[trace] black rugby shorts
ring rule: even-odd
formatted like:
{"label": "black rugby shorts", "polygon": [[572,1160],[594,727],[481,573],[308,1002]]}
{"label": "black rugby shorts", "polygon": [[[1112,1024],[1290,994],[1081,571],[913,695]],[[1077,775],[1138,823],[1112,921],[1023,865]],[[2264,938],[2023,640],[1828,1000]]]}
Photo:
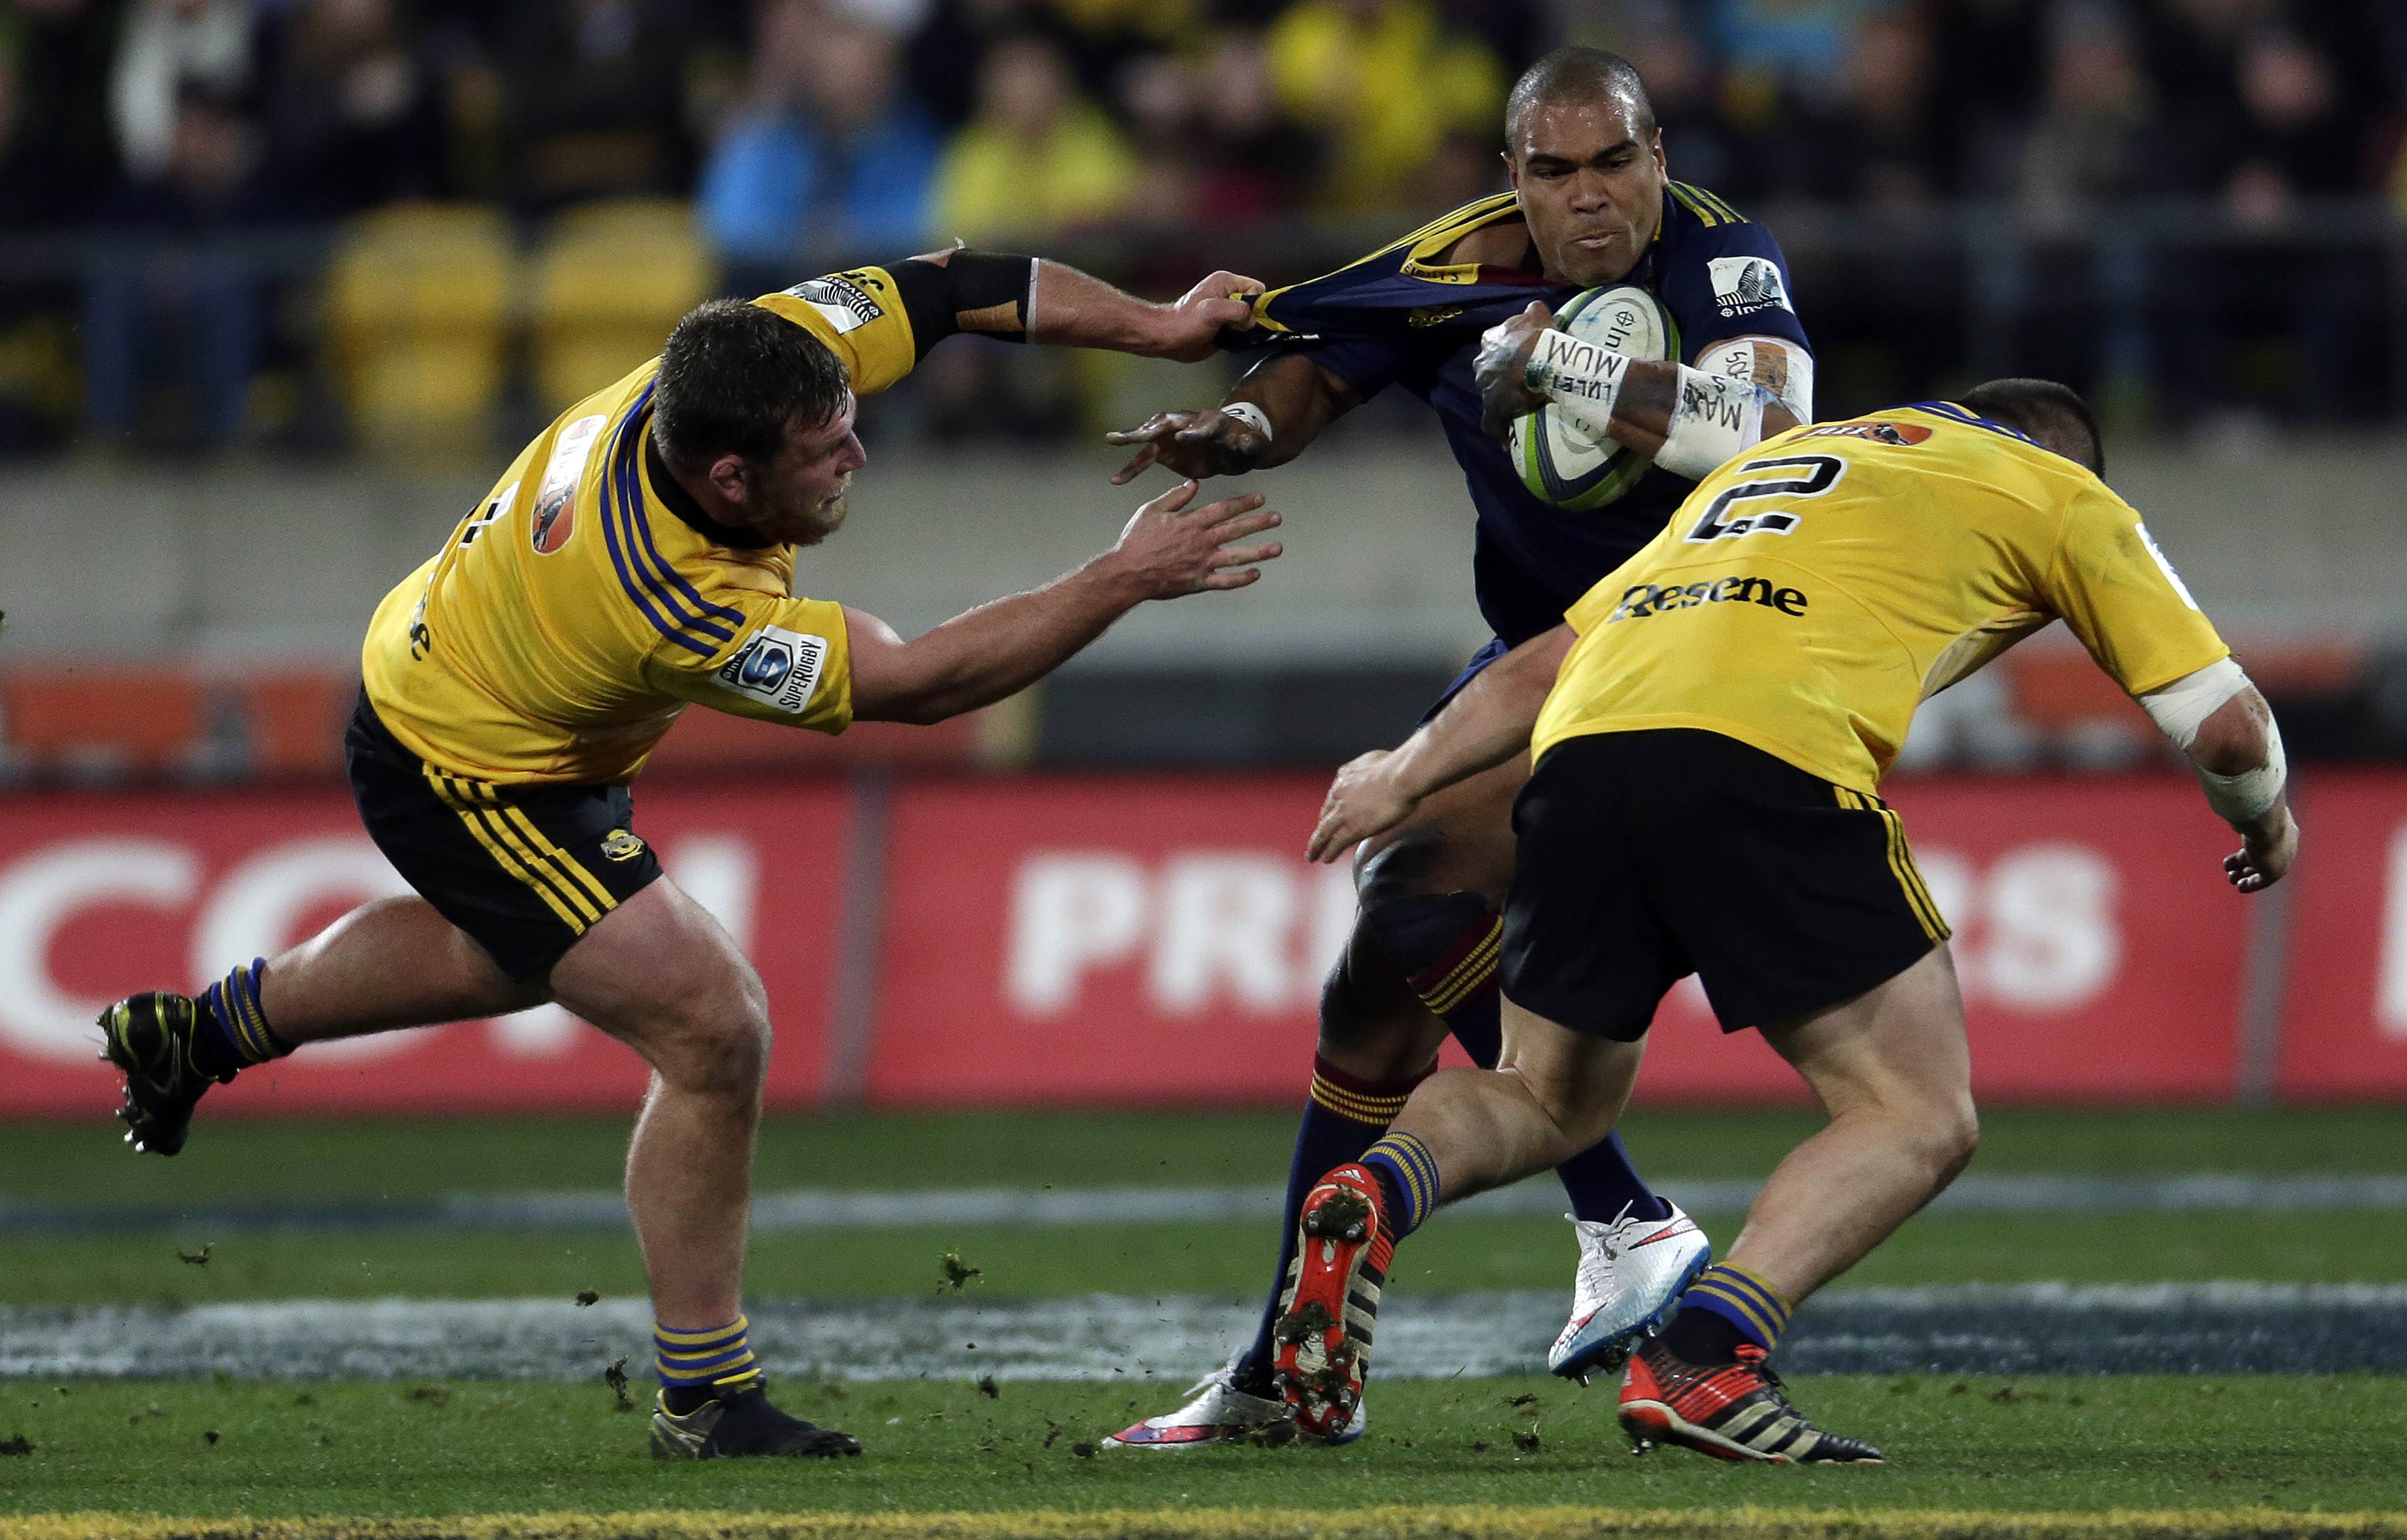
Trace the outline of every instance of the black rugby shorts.
{"label": "black rugby shorts", "polygon": [[392,735],[363,694],[345,736],[346,762],[354,799],[369,835],[401,875],[449,922],[478,942],[512,980],[539,982],[601,918],[662,875],[652,849],[632,831],[632,794],[625,785],[500,785],[452,774],[423,762]]}
{"label": "black rugby shorts", "polygon": [[1896,814],[1877,798],[1837,786],[1737,740],[1696,729],[1661,729],[1574,736],[1548,749],[1515,804],[1518,861],[1505,909],[1499,982],[1506,998],[1571,1029],[1626,1042],[1644,1036],[1665,992],[1695,971],[1726,1033],[1810,1013],[1854,997],[1906,969],[1949,935],[1915,867]]}

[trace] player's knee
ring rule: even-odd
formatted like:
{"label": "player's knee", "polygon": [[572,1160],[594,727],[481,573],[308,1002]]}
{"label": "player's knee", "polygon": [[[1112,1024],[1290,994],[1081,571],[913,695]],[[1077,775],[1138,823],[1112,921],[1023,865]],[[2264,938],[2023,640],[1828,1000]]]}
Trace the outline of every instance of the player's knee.
{"label": "player's knee", "polygon": [[748,968],[743,976],[681,1003],[668,1032],[660,1067],[664,1077],[683,1089],[705,1094],[743,1095],[756,1094],[764,1081],[772,1038],[765,996],[755,975]]}
{"label": "player's knee", "polygon": [[1402,829],[1389,842],[1363,859],[1356,870],[1356,885],[1359,901],[1365,913],[1395,900],[1430,894],[1437,883],[1449,842],[1444,829],[1434,825],[1413,825]]}

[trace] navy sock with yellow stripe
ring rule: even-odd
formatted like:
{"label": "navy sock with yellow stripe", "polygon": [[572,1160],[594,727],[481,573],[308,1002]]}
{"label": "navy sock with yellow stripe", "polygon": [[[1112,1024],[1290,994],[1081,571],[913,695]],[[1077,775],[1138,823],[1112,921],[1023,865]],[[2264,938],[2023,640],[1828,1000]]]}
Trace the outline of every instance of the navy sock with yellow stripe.
{"label": "navy sock with yellow stripe", "polygon": [[1664,1333],[1665,1346],[1676,1356],[1693,1364],[1732,1361],[1740,1345],[1750,1343],[1769,1353],[1776,1346],[1789,1321],[1790,1306],[1753,1272],[1729,1264],[1716,1264],[1702,1272],[1678,1300],[1678,1312]]}
{"label": "navy sock with yellow stripe", "polygon": [[1249,1393],[1267,1394],[1270,1389],[1271,1335],[1278,1314],[1278,1300],[1295,1254],[1297,1222],[1305,1197],[1323,1173],[1357,1160],[1388,1128],[1427,1071],[1391,1082],[1372,1081],[1351,1075],[1317,1055],[1310,1096],[1299,1127],[1291,1159],[1280,1251],[1269,1302],[1259,1322],[1255,1339],[1237,1363],[1236,1384]]}
{"label": "navy sock with yellow stripe", "polygon": [[1411,1133],[1390,1132],[1369,1148],[1360,1162],[1379,1177],[1396,1201],[1383,1216],[1383,1225],[1398,1242],[1412,1233],[1438,1205],[1442,1196],[1438,1165],[1423,1141]]}
{"label": "navy sock with yellow stripe", "polygon": [[278,1039],[269,1028],[261,1001],[260,988],[266,959],[255,957],[249,964],[237,966],[223,979],[209,985],[199,1000],[207,1028],[194,1035],[191,1051],[194,1067],[206,1074],[220,1076],[289,1053],[292,1048]]}
{"label": "navy sock with yellow stripe", "polygon": [[673,1414],[682,1415],[711,1399],[719,1387],[741,1388],[762,1378],[748,1341],[748,1319],[741,1314],[731,1323],[696,1332],[655,1325],[656,1369],[664,1403]]}

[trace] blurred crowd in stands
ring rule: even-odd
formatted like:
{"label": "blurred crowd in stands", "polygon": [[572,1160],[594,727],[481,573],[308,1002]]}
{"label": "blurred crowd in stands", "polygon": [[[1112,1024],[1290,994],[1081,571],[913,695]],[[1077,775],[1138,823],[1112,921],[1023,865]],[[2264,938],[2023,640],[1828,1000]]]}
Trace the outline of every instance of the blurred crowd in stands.
{"label": "blurred crowd in stands", "polygon": [[[320,350],[356,414],[362,347],[400,346],[359,314],[394,270],[371,241],[346,278],[341,256],[384,210],[432,211],[389,235],[464,254],[454,276],[423,281],[481,294],[483,242],[537,255],[500,277],[502,325],[528,328],[521,288],[606,271],[610,247],[666,253],[662,302],[783,286],[812,271],[954,240],[1020,248],[1181,231],[1195,273],[1246,252],[1247,232],[1333,229],[1292,256],[1308,269],[1500,185],[1501,102],[1515,72],[1556,42],[1592,42],[1626,52],[1650,84],[1674,175],[1708,187],[1774,227],[1955,208],[1968,200],[2067,224],[2133,199],[2185,198],[2238,229],[2277,230],[2341,197],[2371,210],[2407,198],[2407,4],[2384,0],[0,0],[0,448],[41,445],[72,419],[97,441],[133,433],[162,380],[182,396],[173,440],[214,446],[257,432],[259,379]],[[2168,281],[2204,293],[2210,276],[2115,268],[2110,256],[2081,268],[2077,288]],[[2290,326],[2311,367],[2331,359],[2338,312]],[[2400,304],[2358,261],[2350,305]],[[544,243],[579,228],[592,262]],[[620,222],[576,226],[585,213],[617,208]],[[557,355],[562,371],[616,352]],[[1978,290],[1978,272],[1941,283]]]}

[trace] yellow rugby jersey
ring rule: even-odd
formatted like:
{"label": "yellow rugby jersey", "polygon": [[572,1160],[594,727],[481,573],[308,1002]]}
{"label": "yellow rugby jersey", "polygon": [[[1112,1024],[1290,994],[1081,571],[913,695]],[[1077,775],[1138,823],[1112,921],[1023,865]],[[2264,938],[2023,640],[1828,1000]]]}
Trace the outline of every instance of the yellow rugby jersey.
{"label": "yellow rugby jersey", "polygon": [[[571,408],[520,453],[486,501],[455,529],[437,554],[389,593],[371,620],[362,657],[367,698],[395,738],[430,765],[494,783],[617,784],[632,779],[687,703],[838,733],[852,716],[847,639],[841,605],[791,595],[794,549],[716,524],[670,476],[648,433],[657,359]],[[874,267],[815,279],[754,302],[813,332],[844,360],[857,395],[883,390],[915,365],[913,329],[889,274]]]}
{"label": "yellow rugby jersey", "polygon": [[2130,507],[2087,470],[1953,403],[1934,403],[1789,431],[1705,477],[1653,541],[1588,592],[1565,616],[1579,634],[1537,722],[1533,754],[1577,734],[1673,728],[1702,728],[1735,738],[1838,785],[1871,793],[1901,747],[1917,702],[1973,672],[2020,638],[2060,616],[2114,679],[2134,696],[2157,690],[2229,655],[2227,648]]}

